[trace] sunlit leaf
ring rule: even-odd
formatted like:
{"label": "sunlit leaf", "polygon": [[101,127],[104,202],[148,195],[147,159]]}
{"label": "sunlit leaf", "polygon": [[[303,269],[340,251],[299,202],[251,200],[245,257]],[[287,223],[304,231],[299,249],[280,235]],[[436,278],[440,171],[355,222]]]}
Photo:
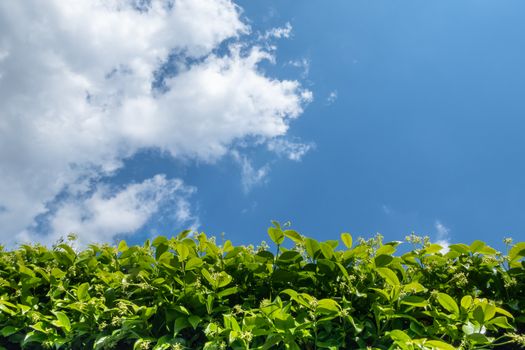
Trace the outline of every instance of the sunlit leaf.
{"label": "sunlit leaf", "polygon": [[341,239],[346,247],[349,249],[352,247],[353,242],[352,235],[351,237],[350,233],[342,233],[341,235]]}
{"label": "sunlit leaf", "polygon": [[437,296],[437,300],[441,306],[447,310],[448,311],[456,315],[459,315],[459,308],[457,304],[453,298],[449,295],[445,293],[438,293]]}
{"label": "sunlit leaf", "polygon": [[283,243],[285,237],[283,231],[279,228],[275,227],[271,227],[269,228],[268,229],[268,234],[270,238],[275,244],[279,245]]}
{"label": "sunlit leaf", "polygon": [[310,238],[306,238],[305,241],[305,248],[307,252],[307,253],[311,258],[315,258],[316,257],[316,253],[320,250],[320,246],[318,242],[315,240]]}
{"label": "sunlit leaf", "polygon": [[56,325],[62,328],[68,332],[71,330],[71,324],[69,319],[67,315],[63,312],[57,311],[53,311],[53,312],[57,318],[57,320]]}
{"label": "sunlit leaf", "polygon": [[199,267],[203,265],[203,263],[202,259],[195,257],[191,257],[187,262],[185,266],[185,269],[189,271]]}
{"label": "sunlit leaf", "polygon": [[429,346],[436,350],[456,350],[457,348],[445,342],[438,340],[429,340],[425,342],[424,345],[428,347]]}
{"label": "sunlit leaf", "polygon": [[463,309],[468,310],[472,304],[473,300],[472,296],[468,295],[467,295],[463,297],[462,298],[460,304]]}
{"label": "sunlit leaf", "polygon": [[296,243],[303,243],[304,241],[302,236],[297,232],[293,230],[286,230],[283,232],[285,236],[291,239]]}
{"label": "sunlit leaf", "polygon": [[381,254],[381,255],[376,256],[374,260],[376,266],[379,267],[383,267],[388,265],[393,261],[393,257],[390,255]]}
{"label": "sunlit leaf", "polygon": [[82,301],[89,299],[88,288],[89,290],[89,283],[86,282],[77,287],[77,298]]}
{"label": "sunlit leaf", "polygon": [[399,286],[400,282],[395,272],[387,268],[379,267],[381,268],[376,268],[376,270],[382,278],[383,277],[386,281],[386,282],[392,286]]}
{"label": "sunlit leaf", "polygon": [[333,256],[333,248],[328,244],[324,242],[320,243],[320,248],[322,252],[326,259],[331,259]]}

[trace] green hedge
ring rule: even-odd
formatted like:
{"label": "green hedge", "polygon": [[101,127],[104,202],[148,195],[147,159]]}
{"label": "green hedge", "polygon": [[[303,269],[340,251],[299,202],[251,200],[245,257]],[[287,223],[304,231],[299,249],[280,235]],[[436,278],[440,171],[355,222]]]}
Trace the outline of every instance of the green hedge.
{"label": "green hedge", "polygon": [[[0,250],[0,349],[358,349],[445,349],[522,348],[525,344],[525,242],[514,244],[506,239],[507,251],[502,254],[479,240],[469,244],[453,244],[445,254],[440,246],[412,234],[402,246],[399,242],[383,243],[381,236],[354,242],[349,234],[341,234],[341,240],[319,242],[274,223],[268,231],[273,247],[263,242],[260,246],[233,246],[229,240],[219,244],[202,233],[184,232],[173,238],[159,237],[140,246],[128,246],[124,240],[117,247],[97,244],[77,252],[72,242],[58,243],[51,249],[38,245],[23,245],[12,251]],[[408,246],[407,253],[396,255],[396,249]]]}

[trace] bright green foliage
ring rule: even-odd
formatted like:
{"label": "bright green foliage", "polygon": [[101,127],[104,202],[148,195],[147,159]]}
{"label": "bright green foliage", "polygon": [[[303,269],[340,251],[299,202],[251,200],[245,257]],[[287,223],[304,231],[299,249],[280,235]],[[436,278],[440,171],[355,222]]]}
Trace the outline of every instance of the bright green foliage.
{"label": "bright green foliage", "polygon": [[265,242],[259,247],[234,246],[230,240],[218,245],[204,234],[185,231],[176,237],[159,237],[140,246],[129,246],[123,241],[116,246],[92,245],[81,251],[75,251],[69,244],[59,244],[50,249],[37,245],[24,245],[14,251],[0,251],[0,349],[206,349],[290,349],[294,350],[333,349],[448,349],[520,348],[525,345],[525,243],[508,244],[507,256],[479,241],[469,244],[455,244],[444,254],[441,246],[415,236],[406,237],[413,246],[409,252],[395,255],[401,242],[383,243],[381,235],[368,240],[353,240],[349,233],[341,234],[341,242],[334,240],[320,242],[275,224],[267,232],[275,245],[271,252]]}

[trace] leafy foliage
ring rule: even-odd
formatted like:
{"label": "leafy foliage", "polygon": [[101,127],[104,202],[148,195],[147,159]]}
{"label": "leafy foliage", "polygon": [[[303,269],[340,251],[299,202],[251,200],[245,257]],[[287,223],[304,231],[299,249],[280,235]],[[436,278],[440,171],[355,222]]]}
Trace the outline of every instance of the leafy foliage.
{"label": "leafy foliage", "polygon": [[183,232],[176,237],[159,237],[140,246],[128,246],[124,240],[115,247],[108,245],[92,245],[80,252],[63,242],[50,249],[39,245],[23,245],[15,251],[0,251],[0,349],[206,349],[408,349],[474,349],[498,347],[515,348],[525,345],[525,242],[514,244],[507,239],[508,250],[505,256],[479,240],[469,244],[453,244],[445,254],[442,247],[417,236],[406,237],[413,249],[403,254],[395,255],[401,242],[383,243],[382,236],[354,241],[349,233],[341,234],[342,248],[336,240],[319,242],[275,223],[267,232],[274,243],[273,254],[266,242],[255,248],[251,246],[235,246],[229,241],[218,244],[203,233]]}

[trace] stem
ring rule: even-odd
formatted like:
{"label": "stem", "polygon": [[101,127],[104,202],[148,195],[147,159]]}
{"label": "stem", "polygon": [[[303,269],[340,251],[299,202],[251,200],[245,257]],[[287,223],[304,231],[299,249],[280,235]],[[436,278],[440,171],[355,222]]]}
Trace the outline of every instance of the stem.
{"label": "stem", "polygon": [[315,316],[314,321],[314,350],[317,350],[317,321]]}
{"label": "stem", "polygon": [[272,299],[273,291],[273,278],[272,278],[276,268],[276,261],[280,250],[280,246],[278,243],[276,249],[276,255],[275,253],[272,269],[272,273],[270,277],[270,300],[274,300]]}

